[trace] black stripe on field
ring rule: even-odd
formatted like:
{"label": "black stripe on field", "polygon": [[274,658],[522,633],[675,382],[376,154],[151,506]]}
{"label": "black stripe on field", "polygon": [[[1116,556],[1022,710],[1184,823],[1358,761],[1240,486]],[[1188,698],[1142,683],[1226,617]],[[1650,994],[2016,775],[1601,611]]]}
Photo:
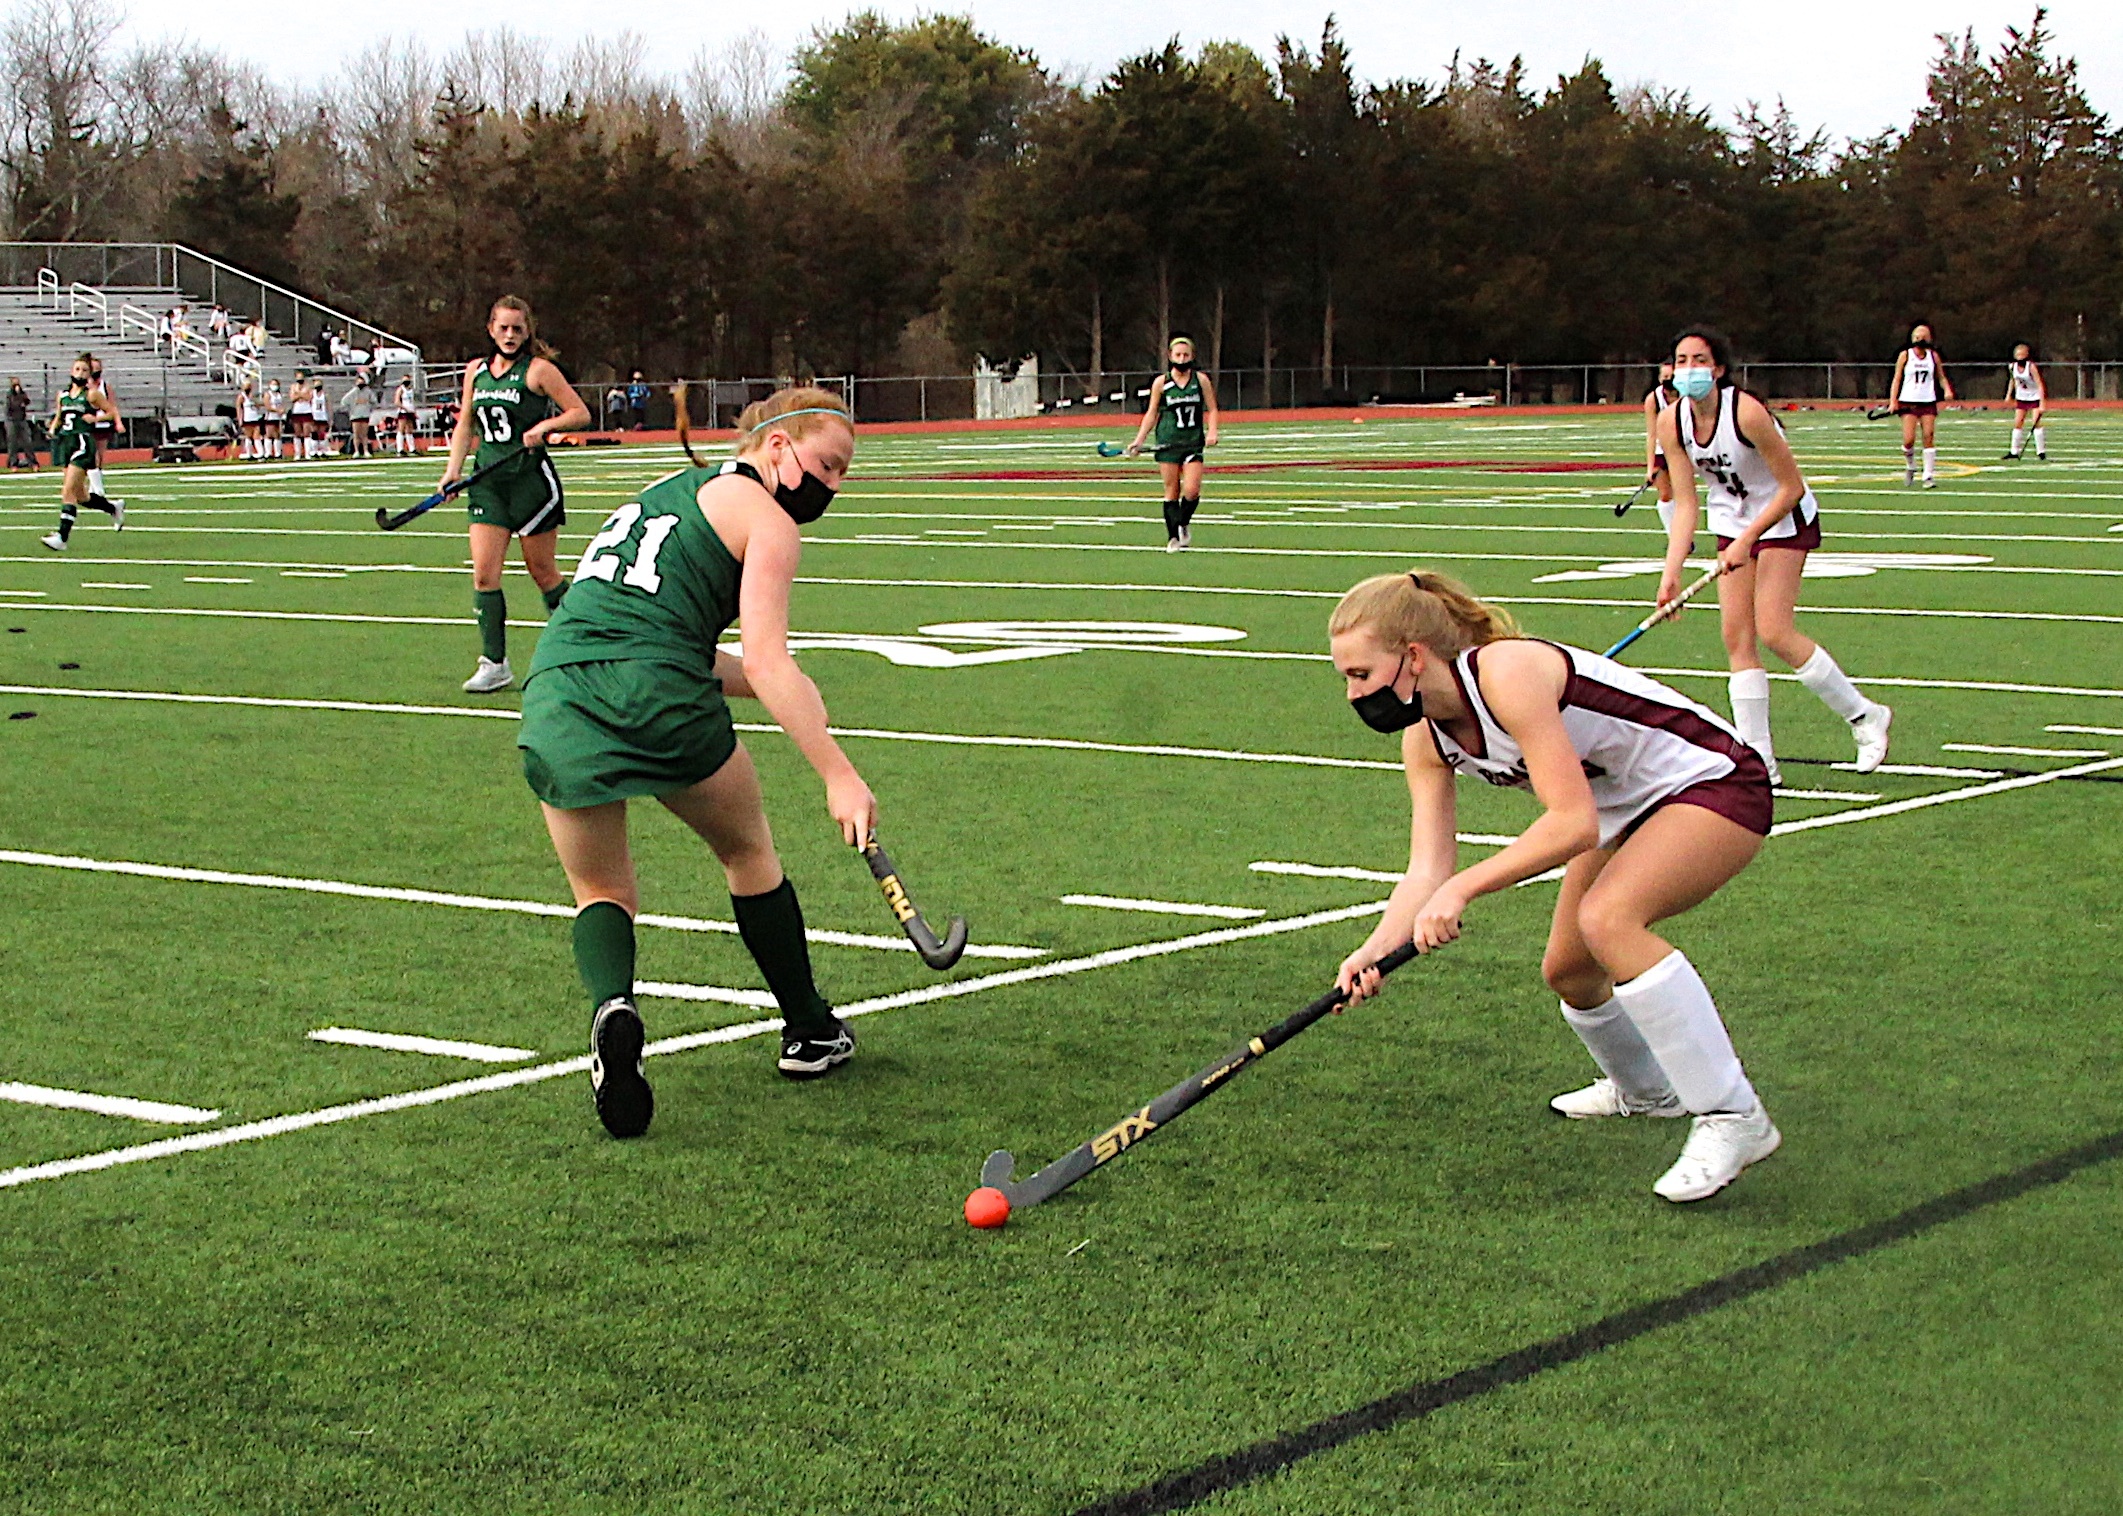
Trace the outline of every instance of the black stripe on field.
{"label": "black stripe on field", "polygon": [[2123,1156],[2123,1130],[2022,1167],[1945,1194],[1897,1214],[1775,1256],[1674,1294],[1623,1310],[1562,1335],[1521,1348],[1455,1374],[1413,1384],[1377,1400],[1081,1508],[1075,1516],[1149,1516],[1183,1510],[1213,1496],[1276,1475],[1308,1457],[1524,1381],[1665,1328],[1774,1289],[1828,1267],[1898,1243],[1975,1212],[2058,1183],[2087,1168]]}

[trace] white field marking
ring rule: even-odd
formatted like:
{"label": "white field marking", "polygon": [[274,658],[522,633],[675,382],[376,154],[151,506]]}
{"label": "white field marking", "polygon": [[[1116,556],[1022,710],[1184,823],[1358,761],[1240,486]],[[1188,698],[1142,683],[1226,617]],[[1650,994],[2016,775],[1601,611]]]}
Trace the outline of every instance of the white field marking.
{"label": "white field marking", "polygon": [[183,581],[187,583],[236,585],[246,585],[255,582],[250,578],[186,575]]}
{"label": "white field marking", "polygon": [[2123,728],[2058,724],[2045,726],[2044,730],[2051,733],[2081,735],[2095,735],[2117,737],[2123,737]]}
{"label": "white field marking", "polygon": [[41,590],[6,589],[0,591],[0,595],[22,597],[45,597],[48,592]]}
{"label": "white field marking", "polygon": [[1263,909],[1119,897],[1091,894],[1066,894],[1059,898],[1062,904],[1124,911],[1233,920],[1251,920],[1267,915]]}
{"label": "white field marking", "polygon": [[[585,1055],[390,1096],[305,1111],[167,1139],[0,1171],[0,1189],[237,1144],[588,1072],[591,1060]],[[1379,913],[1384,901],[1277,919],[938,984],[837,1006],[837,1015],[846,1018],[969,995],[1005,985],[1077,973],[1254,937],[1280,934]],[[662,1039],[645,1046],[644,1056],[660,1056],[749,1038],[781,1029],[779,1019],[765,1019]],[[659,998],[725,1002],[729,992],[704,985],[638,983],[637,994]]]}
{"label": "white field marking", "polygon": [[2022,746],[1961,743],[1942,743],[1941,751],[1970,753],[1986,755],[2078,759],[2108,757],[2107,750],[2044,748]]}
{"label": "white field marking", "polygon": [[1336,867],[1277,861],[1256,861],[1248,865],[1250,871],[1261,873],[1317,878],[1357,880],[1371,882],[1399,884],[1405,875],[1350,866]]}
{"label": "white field marking", "polygon": [[[337,881],[201,869],[0,849],[0,862],[186,882],[202,882],[570,919],[578,913],[573,906],[405,888],[375,886]],[[813,943],[891,951],[914,951],[912,943],[903,938],[811,928],[804,935]],[[636,924],[685,931],[737,935],[735,923],[642,912]],[[1046,957],[1045,949],[1003,944],[977,944],[966,947],[965,956],[1001,959],[1024,959]]]}
{"label": "white field marking", "polygon": [[1777,798],[1857,803],[1877,801],[1881,798],[1878,794],[1830,789],[1775,788],[1773,793]]}
{"label": "white field marking", "polygon": [[[2123,690],[2064,686],[2019,684],[1993,681],[1961,681],[1875,675],[1868,673],[1860,676],[1867,685],[2023,694],[2039,694],[2123,698]],[[1639,671],[1652,676],[1728,679],[1729,670],[1644,666]],[[1771,680],[1798,682],[1796,673],[1770,673]]]}
{"label": "white field marking", "polygon": [[455,716],[483,719],[521,720],[519,711],[507,708],[420,705],[290,698],[279,698],[19,685],[0,685],[0,694],[59,696],[126,701],[139,701],[396,714]]}
{"label": "white field marking", "polygon": [[378,1032],[333,1026],[313,1030],[306,1035],[311,1041],[457,1058],[492,1063],[520,1062],[536,1056],[535,1050],[413,1035]]}
{"label": "white field marking", "polygon": [[176,1104],[100,1095],[9,1081],[0,1084],[0,1100],[49,1108],[73,1110],[150,1122],[174,1124],[192,1124],[209,1122],[218,1118],[221,1111]]}
{"label": "white field marking", "polygon": [[[1932,765],[1882,763],[1872,773],[1916,777],[1992,779],[2003,777],[2001,771],[1983,769]],[[1855,761],[1836,762],[1830,766],[1840,771],[1858,772]]]}
{"label": "white field marking", "polygon": [[[418,565],[410,563],[369,564],[340,564],[303,561],[207,559],[169,559],[72,557],[64,560],[49,555],[42,557],[0,557],[0,563],[90,566],[166,566],[196,568],[233,568],[286,570],[309,569],[349,574],[375,573],[465,574],[466,565]],[[508,565],[504,571],[513,574],[528,574],[520,565]]]}
{"label": "white field marking", "polygon": [[1847,811],[1775,824],[1770,835],[1778,836],[1860,821],[1865,821],[2100,772],[2123,766],[2123,757],[2110,757],[2096,761],[1898,801]]}
{"label": "white field marking", "polygon": [[281,577],[328,579],[339,579],[349,577],[348,571],[342,570],[290,569],[281,571]]}
{"label": "white field marking", "polygon": [[83,589],[138,591],[152,590],[153,586],[145,583],[105,581],[83,581],[79,587]]}

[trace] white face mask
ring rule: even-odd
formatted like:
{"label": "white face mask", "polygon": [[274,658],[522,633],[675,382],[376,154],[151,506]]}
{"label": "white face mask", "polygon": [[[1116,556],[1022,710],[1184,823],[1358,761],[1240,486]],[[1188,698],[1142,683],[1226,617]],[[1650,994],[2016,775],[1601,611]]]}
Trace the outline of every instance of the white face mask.
{"label": "white face mask", "polygon": [[1672,382],[1678,393],[1691,400],[1707,398],[1716,389],[1716,378],[1713,368],[1706,366],[1684,366],[1676,369]]}

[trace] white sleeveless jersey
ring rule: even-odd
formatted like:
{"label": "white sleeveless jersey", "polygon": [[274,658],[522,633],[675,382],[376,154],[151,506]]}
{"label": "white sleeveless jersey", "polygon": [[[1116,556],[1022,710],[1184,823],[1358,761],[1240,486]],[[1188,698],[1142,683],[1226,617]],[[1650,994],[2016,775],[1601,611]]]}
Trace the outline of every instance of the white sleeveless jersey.
{"label": "white sleeveless jersey", "polygon": [[1906,351],[1901,387],[1896,400],[1911,403],[1938,403],[1938,356],[1936,350],[1919,351],[1913,348]]}
{"label": "white sleeveless jersey", "polygon": [[2042,388],[2032,360],[2024,363],[2016,362],[2011,365],[2012,394],[2015,401],[2024,404],[2038,404],[2043,400]]}
{"label": "white sleeveless jersey", "polygon": [[[1561,710],[1566,731],[1587,775],[1598,814],[1601,847],[1611,846],[1629,826],[1659,802],[1693,785],[1730,776],[1749,764],[1759,771],[1760,760],[1731,726],[1706,707],[1609,658],[1575,647],[1549,643],[1570,660],[1571,670]],[[1451,666],[1463,700],[1480,724],[1480,751],[1468,752],[1433,721],[1428,725],[1442,760],[1458,773],[1475,775],[1495,785],[1532,790],[1522,749],[1496,720],[1479,689],[1479,646],[1460,653]]]}
{"label": "white sleeveless jersey", "polygon": [[255,395],[251,392],[241,391],[238,396],[239,420],[246,424],[256,423],[262,418]]}
{"label": "white sleeveless jersey", "polygon": [[[1778,486],[1775,475],[1756,447],[1742,435],[1737,420],[1738,389],[1730,385],[1720,387],[1718,416],[1711,440],[1706,444],[1697,440],[1693,406],[1680,406],[1677,416],[1678,435],[1706,491],[1709,525],[1716,536],[1736,539],[1775,496]],[[1795,536],[1819,516],[1819,504],[1808,486],[1792,511],[1762,535],[1765,541]],[[1771,416],[1771,425],[1782,426]]]}

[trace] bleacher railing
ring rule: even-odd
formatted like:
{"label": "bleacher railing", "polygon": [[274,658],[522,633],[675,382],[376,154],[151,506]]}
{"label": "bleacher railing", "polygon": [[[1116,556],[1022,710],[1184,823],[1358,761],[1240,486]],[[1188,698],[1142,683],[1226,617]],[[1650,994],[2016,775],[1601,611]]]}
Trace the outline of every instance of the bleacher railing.
{"label": "bleacher railing", "polygon": [[42,271],[69,288],[105,291],[148,288],[178,290],[196,303],[225,305],[240,318],[260,317],[276,337],[295,346],[314,346],[320,337],[333,332],[347,335],[355,348],[403,350],[418,357],[418,345],[381,327],[179,243],[69,243],[0,241],[0,284],[24,289],[34,284],[47,299],[57,291]]}

